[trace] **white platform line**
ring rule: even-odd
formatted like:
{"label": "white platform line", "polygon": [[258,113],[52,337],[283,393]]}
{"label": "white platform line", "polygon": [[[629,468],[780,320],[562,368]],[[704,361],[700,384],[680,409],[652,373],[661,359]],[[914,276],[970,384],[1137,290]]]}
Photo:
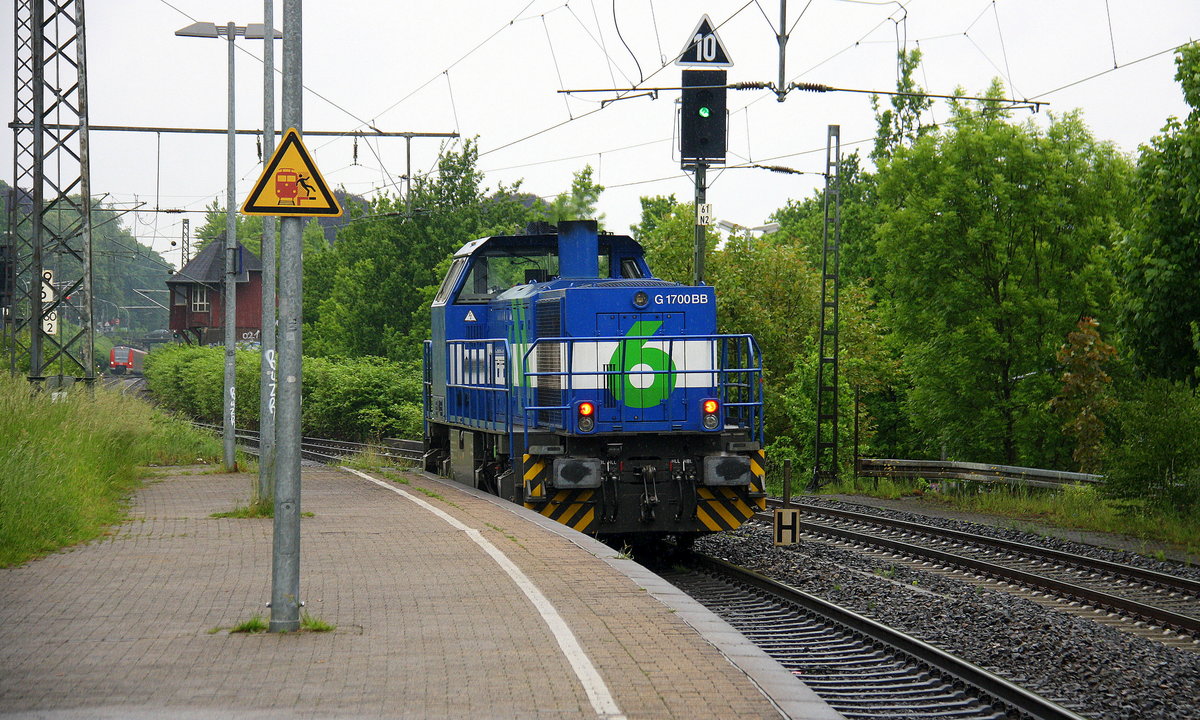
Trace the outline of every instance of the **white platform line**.
{"label": "white platform line", "polygon": [[479,530],[469,527],[441,509],[393,484],[376,478],[343,465],[343,469],[375,484],[402,496],[437,516],[455,528],[462,531],[496,561],[532,603],[556,639],[562,651],[585,690],[598,717],[607,720],[625,720],[606,684],[566,623],[551,602],[523,572],[498,548],[484,537]]}

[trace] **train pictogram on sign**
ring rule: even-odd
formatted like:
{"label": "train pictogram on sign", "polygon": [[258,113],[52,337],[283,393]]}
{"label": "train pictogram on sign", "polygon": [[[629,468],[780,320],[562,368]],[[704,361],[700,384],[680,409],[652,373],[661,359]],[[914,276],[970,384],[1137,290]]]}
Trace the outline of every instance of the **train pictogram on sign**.
{"label": "train pictogram on sign", "polygon": [[342,214],[342,209],[317,168],[296,130],[292,128],[288,130],[279,146],[268,162],[241,209],[242,214],[284,216],[338,216]]}

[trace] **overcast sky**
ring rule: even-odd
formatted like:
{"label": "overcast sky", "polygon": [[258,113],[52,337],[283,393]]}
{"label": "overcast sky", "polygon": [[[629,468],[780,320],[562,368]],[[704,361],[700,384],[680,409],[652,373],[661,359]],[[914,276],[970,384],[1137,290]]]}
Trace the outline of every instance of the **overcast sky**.
{"label": "overcast sky", "polygon": [[[304,126],[307,130],[450,132],[478,138],[487,186],[520,182],[524,191],[550,197],[568,188],[573,173],[590,164],[605,190],[600,205],[608,230],[624,232],[639,219],[639,196],[673,194],[682,201],[692,198],[693,182],[680,168],[675,134],[677,90],[600,105],[613,94],[562,95],[559,89],[677,87],[682,69],[672,63],[703,14],[710,15],[732,60],[730,82],[777,80],[780,0],[514,0],[415,2],[349,0],[304,4]],[[1131,153],[1161,129],[1167,117],[1188,112],[1174,76],[1172,48],[1193,39],[1200,28],[1200,3],[1195,0],[789,0],[786,79],[849,88],[893,90],[898,47],[921,48],[925,59],[917,80],[930,93],[982,92],[994,77],[1001,77],[1014,97],[1049,101],[1035,122],[1078,108],[1096,135]],[[262,23],[262,4],[253,0],[91,0],[86,7],[90,120],[95,125],[225,128],[226,124],[226,47],[223,40],[176,37],[174,31],[196,21]],[[225,200],[225,136],[96,132],[92,133],[92,190],[117,206],[188,210],[195,229],[213,199]],[[867,95],[793,93],[781,104],[769,90],[730,92],[730,165],[770,164],[818,174],[823,170],[827,125],[840,124],[844,152],[868,152],[876,125]],[[349,139],[310,137],[305,141],[329,185],[367,196],[396,189],[406,168],[404,139],[379,139],[355,144]],[[757,169],[710,170],[709,199],[718,218],[749,226],[761,225],[790,198],[808,197],[821,182],[819,175],[784,175]],[[262,41],[237,40],[237,127],[262,127]],[[170,241],[179,237],[181,215],[142,212],[126,216],[126,228],[177,263]],[[254,138],[242,137],[237,144],[238,205],[262,169]],[[412,145],[413,173],[429,172],[444,141],[419,139]],[[4,178],[12,184],[12,135],[0,148]],[[944,121],[949,112],[940,104],[925,121]],[[12,3],[5,3],[3,22],[12,27]],[[278,28],[284,0],[275,0]]]}

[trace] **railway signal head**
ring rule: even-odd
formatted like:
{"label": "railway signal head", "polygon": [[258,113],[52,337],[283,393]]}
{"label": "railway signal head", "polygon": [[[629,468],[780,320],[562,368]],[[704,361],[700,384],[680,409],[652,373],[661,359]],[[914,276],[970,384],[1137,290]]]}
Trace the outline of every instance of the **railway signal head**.
{"label": "railway signal head", "polygon": [[726,70],[721,70],[683,70],[680,135],[681,158],[684,162],[707,161],[721,163],[725,162],[727,141],[726,122]]}

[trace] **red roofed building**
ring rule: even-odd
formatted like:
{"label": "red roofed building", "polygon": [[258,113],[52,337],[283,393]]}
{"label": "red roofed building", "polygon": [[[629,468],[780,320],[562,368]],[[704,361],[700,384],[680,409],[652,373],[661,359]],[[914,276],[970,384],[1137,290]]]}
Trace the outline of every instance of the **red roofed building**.
{"label": "red roofed building", "polygon": [[[224,234],[209,243],[179,271],[167,280],[171,300],[169,328],[186,342],[204,345],[219,345],[224,343],[224,314],[223,291],[224,269]],[[261,335],[262,274],[260,259],[239,242],[237,246],[238,270],[236,277],[236,341],[240,343],[259,342]]]}

